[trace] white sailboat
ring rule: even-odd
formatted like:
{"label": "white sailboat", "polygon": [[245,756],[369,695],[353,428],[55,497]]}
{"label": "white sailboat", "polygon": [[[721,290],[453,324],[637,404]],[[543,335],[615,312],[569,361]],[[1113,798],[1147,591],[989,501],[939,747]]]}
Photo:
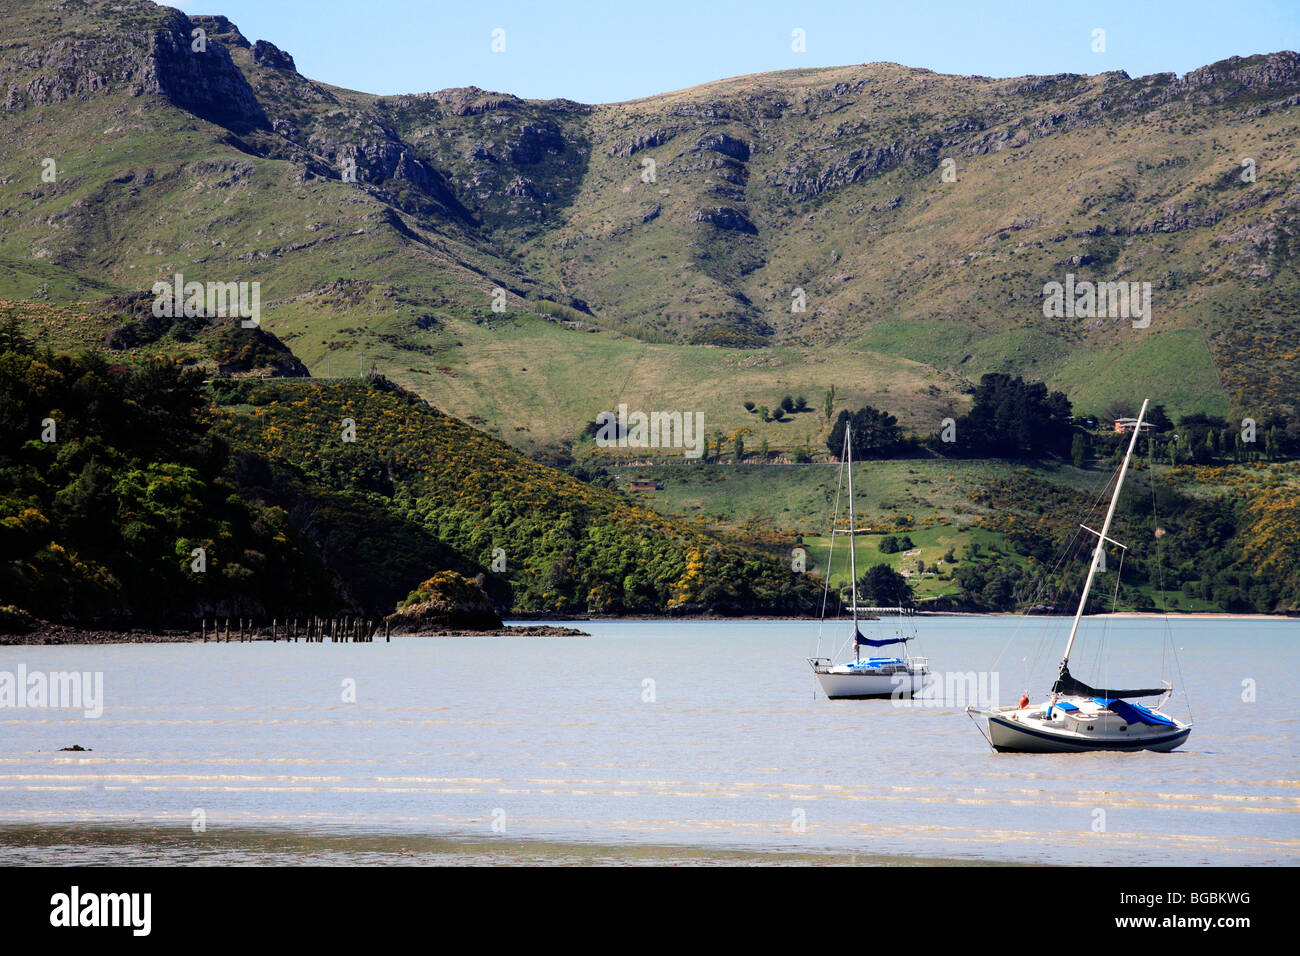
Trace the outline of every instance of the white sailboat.
{"label": "white sailboat", "polygon": [[[1057,677],[1047,700],[1039,704],[988,709],[968,707],[966,713],[987,719],[988,741],[997,752],[1059,753],[1067,752],[1152,750],[1168,753],[1187,741],[1192,723],[1178,721],[1159,711],[1173,690],[1167,681],[1159,688],[1111,689],[1090,687],[1070,674],[1068,664],[1095,575],[1103,561],[1103,546],[1108,543],[1123,547],[1108,536],[1124,480],[1148,405],[1143,401],[1100,533],[1081,525],[1098,538]],[[1155,708],[1147,708],[1130,700],[1149,697],[1160,697]]]}
{"label": "white sailboat", "polygon": [[[854,645],[854,659],[836,665],[831,658],[815,657],[807,659],[822,689],[829,699],[909,698],[925,688],[929,676],[928,661],[922,657],[903,658],[880,656],[861,657],[861,647],[877,648],[910,641],[914,635],[898,634],[892,637],[868,638],[863,635],[859,627],[860,614],[865,613],[878,620],[881,614],[911,615],[911,609],[900,607],[862,607],[858,606],[855,535],[868,531],[855,527],[852,463],[851,428],[846,427],[844,448],[837,490],[825,579],[825,585],[818,642],[820,650],[821,636],[820,627],[824,625],[836,534],[848,534],[852,601],[852,638]],[[848,487],[848,527],[843,529],[838,528],[840,492],[843,488],[846,470]]]}

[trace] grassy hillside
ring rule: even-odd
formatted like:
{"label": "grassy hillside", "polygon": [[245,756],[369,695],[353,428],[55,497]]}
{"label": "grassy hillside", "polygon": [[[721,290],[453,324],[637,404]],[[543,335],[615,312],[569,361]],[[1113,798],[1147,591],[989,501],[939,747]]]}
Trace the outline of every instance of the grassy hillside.
{"label": "grassy hillside", "polygon": [[[857,526],[874,530],[858,537],[858,572],[880,562],[907,574],[921,603],[944,597],[966,607],[1010,610],[1045,600],[1039,593],[1077,597],[1079,581],[1051,570],[1063,556],[1067,573],[1077,575],[1087,556],[1077,524],[1100,522],[1113,469],[1107,464],[1080,469],[1064,463],[923,458],[855,464]],[[1115,536],[1131,546],[1118,601],[1122,609],[1198,611],[1271,611],[1300,608],[1300,578],[1293,565],[1300,470],[1295,462],[1173,467],[1141,459],[1120,504]],[[632,493],[639,502],[672,516],[693,521],[717,536],[755,542],[789,561],[798,546],[808,549],[808,568],[824,575],[838,465],[711,465],[618,467],[616,480],[655,479],[662,490]],[[843,538],[837,541],[831,579],[835,586],[847,585],[847,549]],[[908,536],[915,548],[885,554],[878,549],[885,536]],[[989,587],[990,577],[1006,580],[1006,584]]]}
{"label": "grassy hillside", "polygon": [[[0,298],[65,304],[145,291],[163,276],[262,283],[264,326],[318,375],[373,366],[463,418],[482,420],[525,449],[554,444],[609,402],[705,411],[709,426],[730,433],[751,424],[737,403],[786,389],[818,394],[833,383],[845,399],[889,406],[910,429],[924,430],[963,402],[963,388],[989,370],[1021,373],[1069,391],[1086,414],[1116,399],[1159,394],[1172,412],[1295,413],[1299,283],[1295,266],[1299,58],[1290,52],[1228,60],[1188,74],[970,78],[881,63],[740,77],[633,102],[598,105],[524,99],[470,88],[381,98],[304,78],[281,49],[251,42],[221,16],[190,17],[141,1],[75,4],[20,0],[0,10],[1,60],[12,90],[0,119],[7,170],[0,182]],[[1044,319],[1043,285],[1070,272],[1080,279],[1151,282],[1154,319],[1142,330],[1123,319]],[[207,55],[188,51],[193,28],[208,31]],[[760,429],[773,446],[787,441],[789,425]],[[1254,181],[1241,180],[1242,158],[1254,160]],[[951,159],[955,182],[941,178],[942,160]],[[75,36],[77,55],[57,43]]]}

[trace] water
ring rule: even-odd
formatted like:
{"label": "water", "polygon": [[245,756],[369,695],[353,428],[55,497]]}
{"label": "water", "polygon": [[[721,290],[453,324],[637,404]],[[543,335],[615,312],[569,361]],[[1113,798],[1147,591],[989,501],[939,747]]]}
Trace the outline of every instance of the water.
{"label": "water", "polygon": [[[1188,743],[1173,754],[994,755],[960,706],[898,706],[888,701],[828,701],[815,695],[806,659],[814,650],[816,622],[606,622],[583,624],[591,638],[404,638],[370,644],[226,644],[0,647],[0,671],[103,671],[105,712],[96,720],[69,710],[0,709],[0,862],[787,862],[976,861],[1101,864],[1295,864],[1300,861],[1300,798],[1296,745],[1300,624],[1251,620],[1174,622],[1182,670],[1165,669],[1182,690],[1168,709],[1183,717],[1190,699],[1195,726]],[[996,671],[1002,702],[1014,702],[1030,672],[1036,696],[1058,660],[1067,621],[1043,625],[1012,618],[927,618],[917,621],[920,648],[936,671]],[[1160,677],[1162,621],[1109,621],[1107,668],[1096,670],[1098,622],[1080,642],[1071,671],[1094,684]],[[58,752],[76,743],[91,752]]]}

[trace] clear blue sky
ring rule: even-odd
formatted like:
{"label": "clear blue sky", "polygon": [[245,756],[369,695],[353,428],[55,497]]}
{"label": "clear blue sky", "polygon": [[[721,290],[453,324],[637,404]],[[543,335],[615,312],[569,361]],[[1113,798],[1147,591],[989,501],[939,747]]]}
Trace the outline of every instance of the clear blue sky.
{"label": "clear blue sky", "polygon": [[[1039,0],[843,0],[837,3],[707,0],[368,0],[178,0],[173,4],[190,13],[224,13],[251,41],[264,38],[290,52],[304,75],[340,86],[384,95],[472,85],[533,98],[565,97],[594,104],[662,93],[733,75],[785,69],[889,61],[951,73],[997,76],[1124,70],[1135,76],[1159,72],[1182,73],[1225,57],[1300,48],[1300,0],[1256,0],[1226,4],[1219,0]],[[492,30],[505,30],[505,53],[492,53]],[[805,30],[806,53],[792,51],[792,30]],[[1092,52],[1094,28],[1105,29],[1106,52]]]}

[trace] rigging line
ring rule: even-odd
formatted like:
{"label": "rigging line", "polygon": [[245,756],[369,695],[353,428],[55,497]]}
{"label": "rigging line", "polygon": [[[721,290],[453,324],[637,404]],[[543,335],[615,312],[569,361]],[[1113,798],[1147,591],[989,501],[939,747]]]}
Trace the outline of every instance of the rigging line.
{"label": "rigging line", "polygon": [[825,574],[823,599],[818,631],[817,647],[815,654],[820,655],[820,648],[824,626],[825,614],[829,591],[830,582],[833,570],[833,554],[835,535],[835,530],[838,514],[839,502],[843,484],[843,463],[841,463],[838,478],[831,523],[831,532],[827,555],[827,563]]}
{"label": "rigging line", "polygon": [[[1181,663],[1170,625],[1163,562],[1162,536],[1156,536],[1156,544],[1157,572],[1160,584],[1164,634],[1165,639],[1162,643],[1162,680],[1166,665],[1166,653],[1172,656],[1175,670],[1178,676],[1178,683],[1182,690],[1186,702],[1189,720],[1193,717],[1189,690],[1181,669]],[[1154,476],[1152,471],[1150,483],[1152,498],[1153,525],[1158,529],[1160,525]],[[1148,441],[1148,458],[1153,460],[1153,451],[1154,441]]]}
{"label": "rigging line", "polygon": [[[1037,595],[1041,596],[1049,586],[1050,577],[1062,572],[1066,561],[1077,560],[1078,542],[1083,534],[1083,528],[1076,528],[1061,550],[1048,578],[1045,578]],[[1027,669],[1031,671],[1038,666],[1039,661],[1047,651],[1048,646],[1056,636],[1052,629],[1056,625],[1044,616],[1044,624],[1038,629],[1038,639],[1032,652],[1027,659]],[[1118,473],[1111,475],[1097,492],[1089,508],[1085,511],[1084,520],[1090,522],[1099,511],[1102,502],[1108,500],[1108,492]],[[1053,597],[1053,608],[1058,606],[1060,598],[1064,595],[1065,585],[1062,574]],[[1013,631],[1002,651],[1018,636],[1022,628],[1027,625],[1027,616]]]}
{"label": "rigging line", "polygon": [[[1100,675],[1103,687],[1109,683],[1109,658],[1104,654],[1111,632],[1112,618],[1107,616],[1098,646],[1094,672]],[[1126,553],[1121,551],[1119,565],[1116,570],[1116,575],[1112,598],[1112,615],[1117,611],[1118,597],[1122,575],[1122,569]]]}
{"label": "rigging line", "polygon": [[974,715],[967,711],[967,715],[973,722],[976,728],[981,734],[989,745],[991,750],[996,754],[996,748],[994,748],[989,737],[981,726],[979,722]]}
{"label": "rigging line", "polygon": [[[1081,528],[1076,528],[1063,547],[1059,550],[1049,573],[1040,584],[1034,598],[1034,603],[1039,603],[1049,587],[1049,581],[1061,572],[1064,564],[1070,560],[1071,551],[1077,547],[1077,542],[1083,533]],[[1035,646],[1024,662],[1026,666],[1026,683],[1038,661],[1046,651],[1049,640],[1054,639],[1055,635],[1051,633],[1051,625],[1045,614],[1042,619],[1048,622],[1038,629],[1038,639]],[[1013,630],[1004,643],[993,663],[992,668],[996,669],[1003,655],[1026,626],[1032,614],[1026,614]],[[1059,600],[1064,593],[1064,582],[1058,580],[1052,602],[1053,610],[1059,605]]]}
{"label": "rigging line", "polygon": [[[1082,528],[1076,528],[1070,537],[1057,553],[1048,575],[1041,582],[1032,600],[1039,604],[1050,586],[1049,581],[1062,569],[1082,532]],[[1013,630],[994,661],[995,668],[1011,643],[1027,625],[1027,621],[1033,615],[1027,614]],[[1063,583],[1058,582],[1053,598],[1053,609],[1064,591]],[[1044,633],[1049,629],[1045,626],[1040,629],[1039,646],[1045,646],[1046,640]],[[1037,650],[1033,656],[1038,657]]]}

